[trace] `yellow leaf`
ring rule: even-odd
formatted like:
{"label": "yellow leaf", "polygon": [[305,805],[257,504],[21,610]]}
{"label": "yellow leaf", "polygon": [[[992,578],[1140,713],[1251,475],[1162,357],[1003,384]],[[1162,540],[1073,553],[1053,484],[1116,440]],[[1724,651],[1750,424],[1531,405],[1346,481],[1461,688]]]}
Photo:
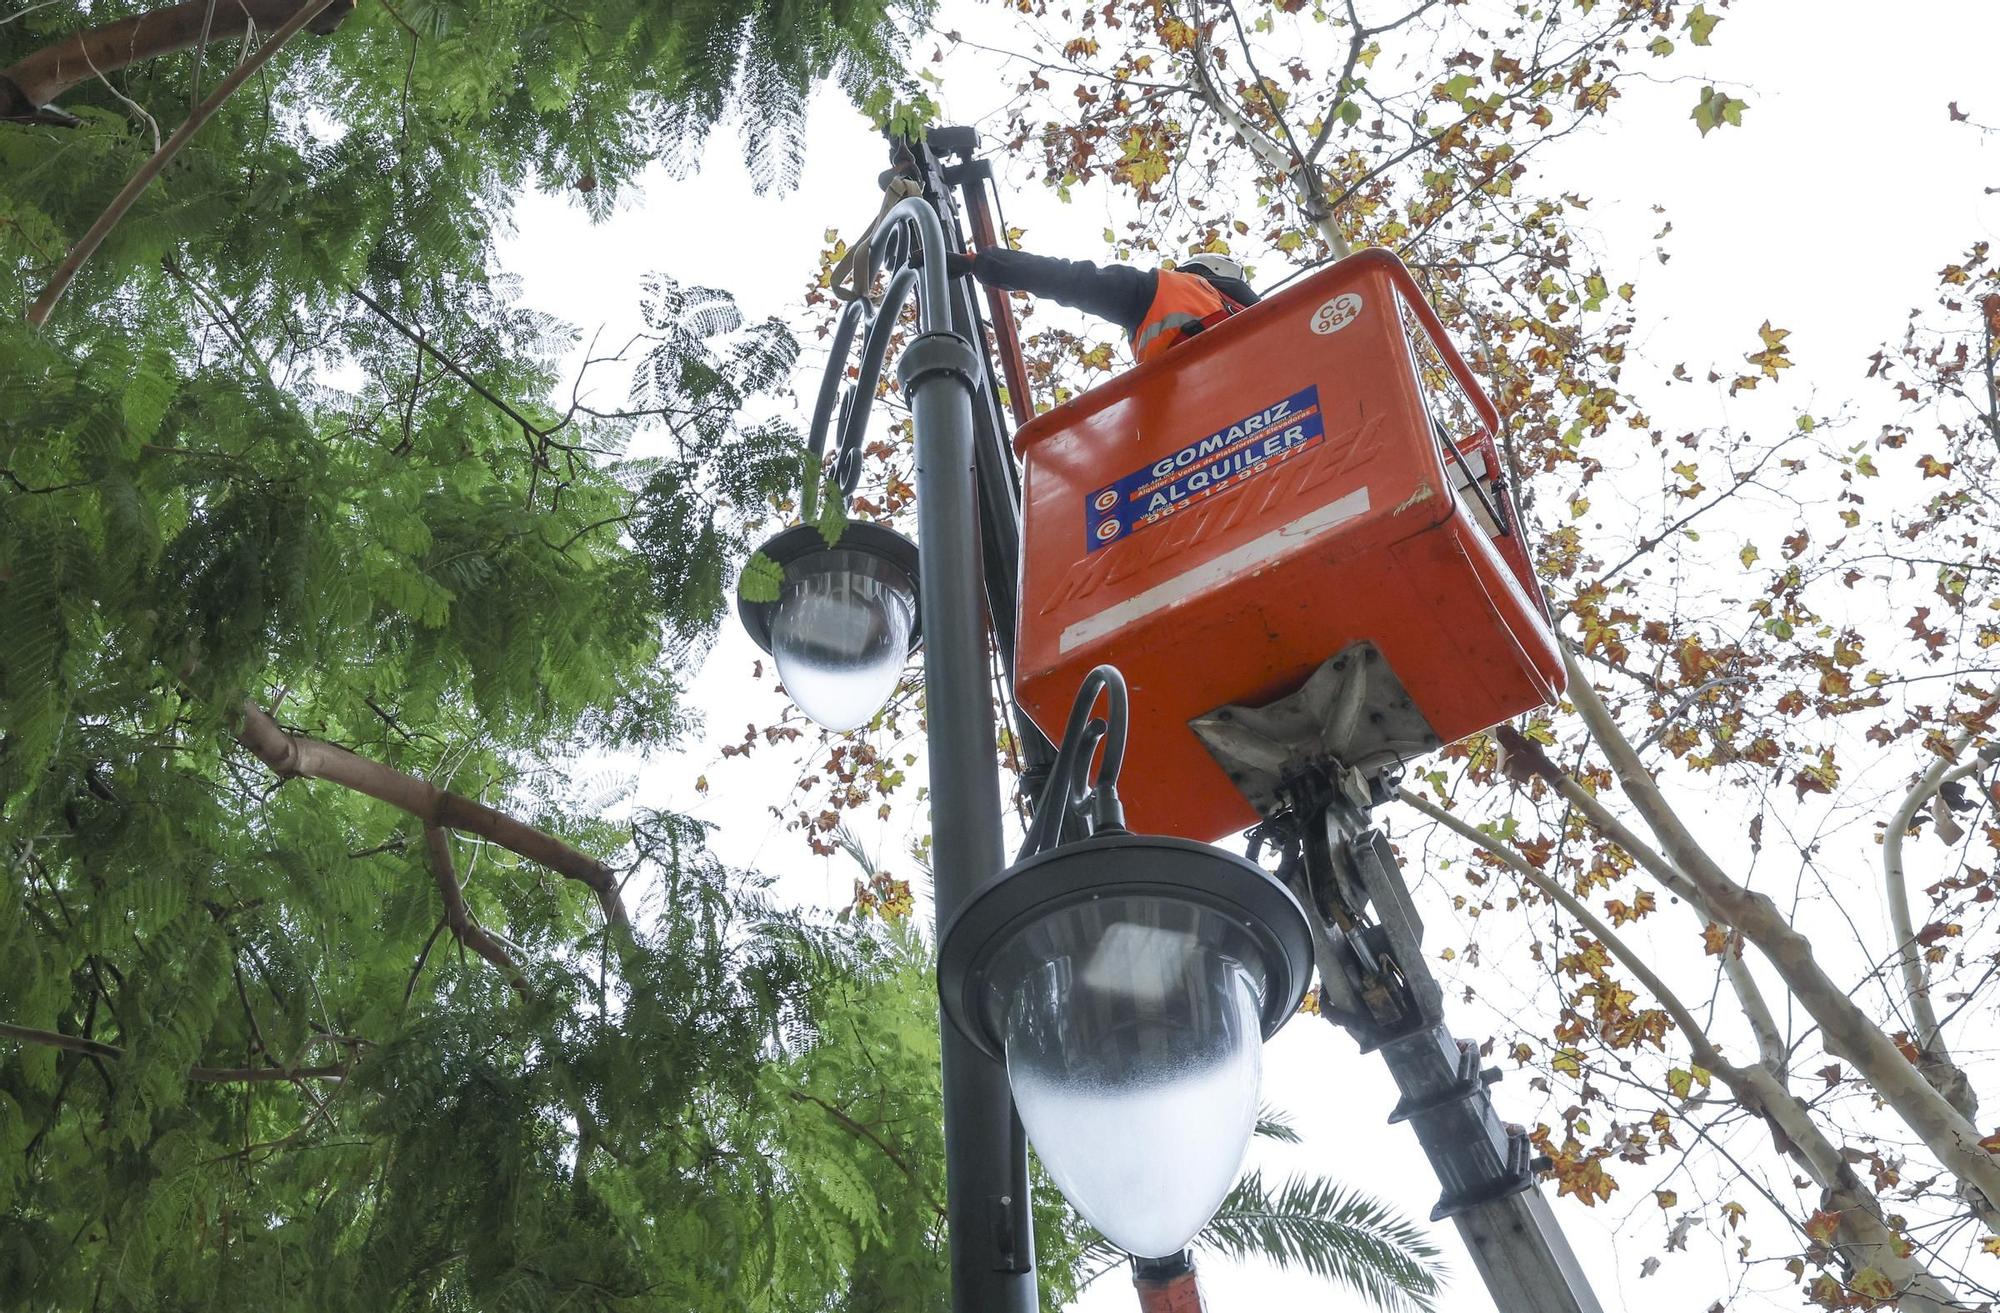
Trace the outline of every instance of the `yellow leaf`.
{"label": "yellow leaf", "polygon": [[1896,1296],[1896,1287],[1886,1274],[1874,1266],[1868,1266],[1855,1273],[1848,1283],[1850,1289],[1871,1299],[1886,1300]]}
{"label": "yellow leaf", "polygon": [[1659,1207],[1664,1210],[1674,1207],[1678,1201],[1676,1192],[1669,1190],[1656,1190],[1655,1194]]}
{"label": "yellow leaf", "polygon": [[1745,545],[1739,554],[1741,562],[1746,569],[1753,565],[1759,559],[1759,551],[1755,545]]}
{"label": "yellow leaf", "polygon": [[1684,25],[1690,33],[1693,43],[1698,46],[1709,46],[1712,30],[1721,20],[1721,16],[1708,13],[1704,4],[1697,4],[1689,14]]}

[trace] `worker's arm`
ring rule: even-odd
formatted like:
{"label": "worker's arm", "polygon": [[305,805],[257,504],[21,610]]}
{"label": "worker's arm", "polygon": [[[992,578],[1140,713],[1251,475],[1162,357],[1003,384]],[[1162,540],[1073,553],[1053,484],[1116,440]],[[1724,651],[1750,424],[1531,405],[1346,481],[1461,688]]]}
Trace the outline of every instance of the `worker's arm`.
{"label": "worker's arm", "polygon": [[1049,299],[1115,323],[1129,337],[1141,323],[1157,291],[1157,273],[1117,264],[1100,267],[1088,261],[1062,260],[1009,249],[987,248],[973,256],[971,272],[985,285],[1010,290],[1018,290]]}

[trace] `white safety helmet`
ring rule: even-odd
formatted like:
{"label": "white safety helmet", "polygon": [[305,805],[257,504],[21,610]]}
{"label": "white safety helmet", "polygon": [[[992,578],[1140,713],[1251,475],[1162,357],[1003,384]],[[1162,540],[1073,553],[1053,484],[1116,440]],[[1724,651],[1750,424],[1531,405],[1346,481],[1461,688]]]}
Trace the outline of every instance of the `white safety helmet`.
{"label": "white safety helmet", "polygon": [[1245,277],[1244,265],[1228,256],[1209,253],[1200,253],[1178,262],[1177,271],[1243,281]]}

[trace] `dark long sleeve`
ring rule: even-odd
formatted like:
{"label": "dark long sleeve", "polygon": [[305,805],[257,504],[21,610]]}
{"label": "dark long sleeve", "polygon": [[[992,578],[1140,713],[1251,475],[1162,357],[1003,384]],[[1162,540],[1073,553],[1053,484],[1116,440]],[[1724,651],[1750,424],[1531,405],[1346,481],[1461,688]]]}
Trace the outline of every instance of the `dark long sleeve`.
{"label": "dark long sleeve", "polygon": [[1049,299],[1117,324],[1128,338],[1137,330],[1157,292],[1157,272],[1116,264],[1100,267],[1090,262],[1063,260],[1009,249],[989,248],[977,252],[972,273],[985,285],[1008,290],[1018,290]]}

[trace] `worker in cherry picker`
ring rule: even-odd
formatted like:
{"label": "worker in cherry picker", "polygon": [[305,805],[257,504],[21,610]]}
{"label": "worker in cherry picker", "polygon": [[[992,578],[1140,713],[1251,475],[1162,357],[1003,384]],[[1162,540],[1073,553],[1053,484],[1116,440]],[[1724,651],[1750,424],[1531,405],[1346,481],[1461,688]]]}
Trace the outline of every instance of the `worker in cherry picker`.
{"label": "worker in cherry picker", "polygon": [[971,255],[949,253],[946,272],[953,277],[969,274],[988,287],[1029,292],[1114,323],[1123,331],[1136,363],[1148,362],[1207,326],[1258,302],[1258,294],[1244,281],[1242,264],[1225,256],[1203,253],[1181,260],[1174,269],[1147,270],[1117,263],[1100,267],[1088,261],[1063,260],[1005,248],[985,248]]}

